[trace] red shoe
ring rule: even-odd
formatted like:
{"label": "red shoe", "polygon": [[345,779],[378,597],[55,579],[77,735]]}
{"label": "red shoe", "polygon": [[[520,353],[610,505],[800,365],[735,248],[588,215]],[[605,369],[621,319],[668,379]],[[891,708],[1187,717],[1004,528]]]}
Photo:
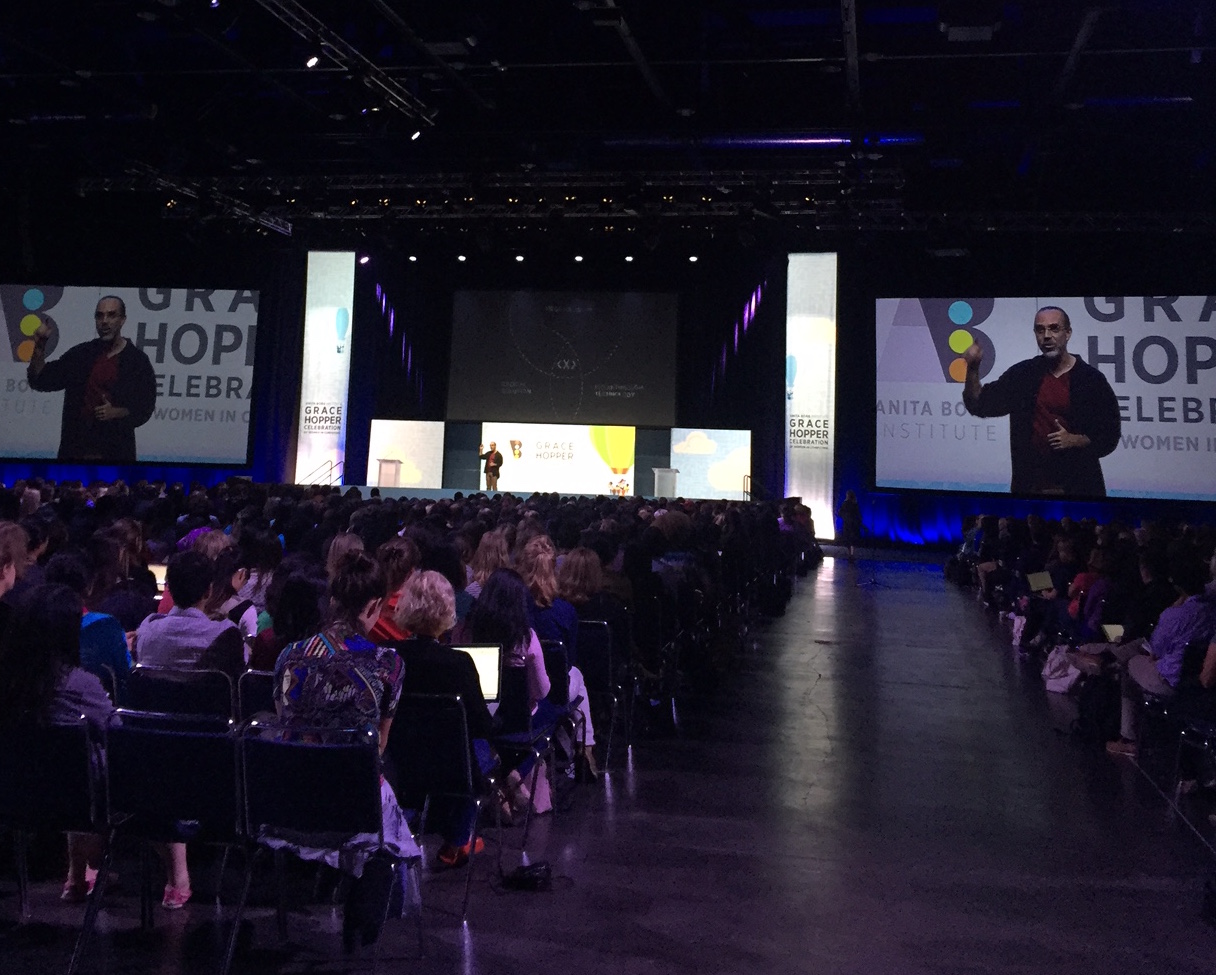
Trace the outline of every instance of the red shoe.
{"label": "red shoe", "polygon": [[184,907],[193,894],[190,888],[177,888],[170,885],[165,885],[162,903],[162,907],[168,910],[178,910]]}
{"label": "red shoe", "polygon": [[61,902],[75,904],[84,903],[91,894],[94,886],[93,881],[74,882],[65,882],[60,897]]}
{"label": "red shoe", "polygon": [[448,868],[456,868],[467,864],[471,853],[480,853],[484,851],[484,840],[479,837],[476,841],[475,850],[471,842],[458,847],[452,844],[444,844],[437,855],[436,866]]}

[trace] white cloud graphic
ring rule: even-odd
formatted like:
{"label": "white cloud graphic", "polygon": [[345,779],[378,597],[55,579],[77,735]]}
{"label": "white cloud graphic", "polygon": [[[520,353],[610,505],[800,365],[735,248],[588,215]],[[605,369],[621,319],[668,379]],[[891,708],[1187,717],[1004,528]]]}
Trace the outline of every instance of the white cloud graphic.
{"label": "white cloud graphic", "polygon": [[686,454],[708,455],[713,454],[717,451],[717,444],[703,431],[695,430],[688,433],[684,440],[671,448],[673,453]]}
{"label": "white cloud graphic", "polygon": [[750,447],[739,447],[729,453],[720,461],[710,465],[707,479],[712,488],[722,491],[738,491],[742,489],[743,479],[750,474]]}

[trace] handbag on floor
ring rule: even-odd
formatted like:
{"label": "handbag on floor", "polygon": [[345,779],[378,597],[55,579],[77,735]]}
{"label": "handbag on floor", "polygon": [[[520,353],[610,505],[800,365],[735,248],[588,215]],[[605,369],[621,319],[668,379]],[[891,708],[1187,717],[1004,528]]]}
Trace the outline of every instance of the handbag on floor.
{"label": "handbag on floor", "polygon": [[1081,676],[1081,672],[1068,658],[1069,647],[1064,644],[1053,646],[1044,664],[1041,672],[1045,684],[1046,690],[1058,693],[1068,693],[1073,687]]}

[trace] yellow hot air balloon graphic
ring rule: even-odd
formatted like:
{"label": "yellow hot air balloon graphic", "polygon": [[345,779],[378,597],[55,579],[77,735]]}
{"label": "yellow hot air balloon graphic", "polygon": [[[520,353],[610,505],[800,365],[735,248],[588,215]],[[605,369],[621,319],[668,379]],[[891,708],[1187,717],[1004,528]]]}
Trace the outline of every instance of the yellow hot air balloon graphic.
{"label": "yellow hot air balloon graphic", "polygon": [[632,468],[635,458],[635,428],[620,426],[590,426],[589,431],[591,442],[597,453],[615,475],[625,475]]}

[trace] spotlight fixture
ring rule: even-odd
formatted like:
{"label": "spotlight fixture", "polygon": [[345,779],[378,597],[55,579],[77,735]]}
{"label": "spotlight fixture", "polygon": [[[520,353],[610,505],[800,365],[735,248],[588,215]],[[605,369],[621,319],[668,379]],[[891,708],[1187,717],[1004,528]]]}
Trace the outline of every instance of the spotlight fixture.
{"label": "spotlight fixture", "polygon": [[370,257],[365,254],[360,256],[358,261],[360,265],[367,265],[370,261]]}
{"label": "spotlight fixture", "polygon": [[582,255],[575,255],[574,257],[574,261],[579,263],[583,262],[584,259]]}
{"label": "spotlight fixture", "polygon": [[458,255],[457,260],[460,262],[464,262],[468,259],[465,255],[461,254],[462,255]]}
{"label": "spotlight fixture", "polygon": [[314,54],[307,59],[305,63],[307,68],[312,68],[316,67],[319,63],[319,56]]}
{"label": "spotlight fixture", "polygon": [[695,263],[699,260],[698,259],[697,255],[690,255],[688,259],[690,263]]}
{"label": "spotlight fixture", "polygon": [[217,9],[220,5],[220,0],[210,0],[210,5],[211,9]]}
{"label": "spotlight fixture", "polygon": [[421,135],[421,130],[415,130],[411,136],[411,141],[415,141],[419,139]]}
{"label": "spotlight fixture", "polygon": [[628,255],[623,259],[627,262],[633,262],[634,260],[633,256],[629,255]]}
{"label": "spotlight fixture", "polygon": [[515,261],[518,262],[523,262],[524,260],[524,256],[522,255],[516,255],[515,257]]}
{"label": "spotlight fixture", "polygon": [[417,259],[418,260],[416,255],[409,255],[408,260],[411,262],[417,262]]}

